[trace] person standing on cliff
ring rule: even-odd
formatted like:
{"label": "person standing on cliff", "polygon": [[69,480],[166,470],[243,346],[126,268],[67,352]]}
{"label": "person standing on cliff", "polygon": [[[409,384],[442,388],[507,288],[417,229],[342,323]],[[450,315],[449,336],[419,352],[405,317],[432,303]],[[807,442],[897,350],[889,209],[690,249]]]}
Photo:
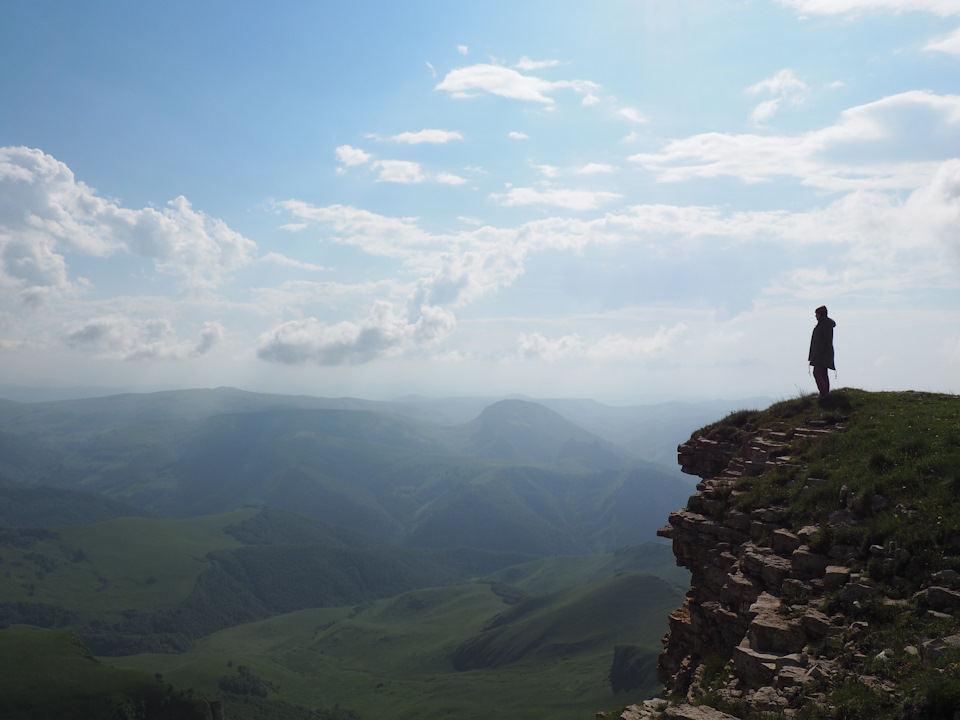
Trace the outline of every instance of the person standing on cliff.
{"label": "person standing on cliff", "polygon": [[833,341],[833,330],[836,325],[835,321],[828,317],[826,306],[820,306],[815,311],[817,322],[812,334],[808,358],[809,363],[813,368],[813,374],[821,398],[827,396],[829,392],[829,384],[828,369],[835,369]]}

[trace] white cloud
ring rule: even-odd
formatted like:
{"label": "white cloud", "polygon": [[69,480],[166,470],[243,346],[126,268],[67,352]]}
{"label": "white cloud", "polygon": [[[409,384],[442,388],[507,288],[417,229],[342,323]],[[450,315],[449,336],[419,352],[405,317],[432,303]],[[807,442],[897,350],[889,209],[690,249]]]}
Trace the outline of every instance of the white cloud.
{"label": "white cloud", "polygon": [[450,185],[461,185],[467,183],[468,180],[460,176],[450,173],[443,172],[436,174],[435,179],[438,183]]}
{"label": "white cloud", "polygon": [[755,124],[761,124],[772,117],[777,111],[782,102],[788,102],[795,105],[802,103],[806,95],[807,89],[806,83],[796,77],[790,69],[785,69],[780,71],[775,75],[759,82],[747,89],[747,93],[752,95],[763,94],[771,94],[776,96],[772,99],[763,101],[756,106],[751,114],[751,121]]}
{"label": "white cloud", "polygon": [[616,167],[608,164],[598,163],[589,163],[576,171],[580,174],[612,173],[617,171]]}
{"label": "white cloud", "polygon": [[296,200],[287,200],[277,204],[301,221],[331,226],[336,235],[331,239],[336,242],[359,246],[371,254],[399,258],[407,258],[413,250],[437,246],[439,242],[436,238],[420,229],[416,217],[389,217],[351,206],[337,205],[318,207]]}
{"label": "white cloud", "polygon": [[444,144],[453,140],[463,140],[461,132],[436,129],[424,129],[416,132],[405,132],[392,136],[390,139],[394,141],[406,144],[421,144],[425,143],[436,144]]}
{"label": "white cloud", "polygon": [[434,67],[430,62],[426,62],[426,67],[430,70],[431,74],[432,77],[436,77],[437,75],[436,69]]}
{"label": "white cloud", "polygon": [[553,178],[558,176],[560,171],[558,167],[550,165],[544,164],[534,165],[532,166],[541,173],[544,177]]}
{"label": "white cloud", "polygon": [[960,0],[777,0],[780,4],[795,8],[801,13],[815,15],[836,15],[873,10],[883,10],[896,12],[917,11],[929,12],[943,17],[960,15]]}
{"label": "white cloud", "polygon": [[189,287],[197,289],[216,286],[224,273],[238,268],[249,262],[256,245],[218,220],[193,209],[186,197],[178,197],[159,210],[151,207],[135,210],[122,207],[115,201],[101,197],[92,188],[77,180],[67,166],[41,151],[20,147],[0,147],[0,288],[16,292],[27,302],[37,303],[47,296],[75,291],[86,282],[68,277],[67,253],[100,257],[122,252],[152,260],[157,271],[181,276]]}
{"label": "white cloud", "polygon": [[464,45],[457,45],[457,50],[459,54],[464,56],[468,54],[469,50],[468,46]]}
{"label": "white cloud", "polygon": [[514,139],[527,139],[530,137],[526,133],[515,131],[511,131],[508,135],[509,138]]}
{"label": "white cloud", "polygon": [[757,182],[779,177],[794,177],[807,185],[832,190],[914,188],[927,181],[937,165],[936,153],[942,153],[942,140],[931,141],[928,160],[916,149],[923,146],[925,138],[954,137],[960,121],[960,95],[937,95],[923,91],[911,91],[845,110],[835,125],[796,136],[733,135],[721,133],[707,133],[669,142],[663,152],[634,154],[629,159],[657,173],[661,181],[672,182],[696,178],[732,176],[747,182]]}
{"label": "white cloud", "polygon": [[391,303],[384,301],[376,301],[369,316],[360,323],[346,322],[329,325],[312,318],[287,322],[263,334],[259,340],[257,355],[262,360],[293,365],[312,363],[327,366],[363,364],[379,358],[397,355],[409,349],[431,346],[444,339],[455,329],[456,321],[452,313],[440,308],[427,306],[420,308],[417,318],[405,319],[395,314]]}
{"label": "white cloud", "polygon": [[548,81],[538,77],[523,74],[513,69],[497,65],[481,63],[451,70],[435,89],[449,92],[453,97],[462,98],[474,96],[476,91],[483,91],[506,98],[552,105],[556,102],[549,94],[559,89],[569,88],[581,93],[588,93],[599,88],[596,84],[589,81],[578,80],[566,81]]}
{"label": "white cloud", "polygon": [[581,102],[583,106],[592,106],[600,103],[601,101],[599,97],[588,91],[584,96]]}
{"label": "white cloud", "polygon": [[[326,269],[323,266],[315,264],[299,261],[288,257],[282,254],[274,252],[271,252],[264,255],[260,258],[260,262],[269,262],[284,266],[313,271],[321,271]],[[306,227],[306,224],[300,223],[301,229]]]}
{"label": "white cloud", "polygon": [[383,182],[389,182],[405,184],[419,183],[425,181],[427,177],[423,174],[421,164],[412,161],[390,160],[380,160],[373,162],[372,167],[380,172],[376,181]]}
{"label": "white cloud", "polygon": [[633,123],[645,123],[649,121],[641,112],[633,108],[623,108],[618,111],[618,114]]}
{"label": "white cloud", "polygon": [[768,93],[778,95],[782,95],[807,91],[807,85],[802,80],[798,79],[790,69],[783,69],[776,74],[757,83],[747,89],[747,94],[753,94]]}
{"label": "white cloud", "polygon": [[926,50],[946,53],[954,55],[960,55],[960,27],[945,37],[928,43],[924,48]]}
{"label": "white cloud", "polygon": [[122,361],[169,360],[182,360],[199,357],[207,353],[221,341],[225,333],[222,325],[217,322],[205,322],[196,341],[178,340],[170,322],[165,319],[137,320],[120,315],[96,318],[87,322],[67,335],[66,342],[73,347],[94,352],[101,358]]}
{"label": "white cloud", "polygon": [[360,149],[347,145],[343,145],[335,148],[335,153],[338,160],[346,167],[353,167],[365,164],[371,160],[372,156]]}
{"label": "white cloud", "polygon": [[562,63],[558,60],[535,61],[526,56],[523,56],[515,67],[526,71],[539,69],[556,66]]}
{"label": "white cloud", "polygon": [[505,194],[490,194],[491,198],[506,206],[516,206],[536,204],[552,205],[578,211],[591,210],[596,209],[602,205],[619,199],[623,196],[614,192],[561,189],[551,189],[541,190],[528,188],[512,188]]}
{"label": "white cloud", "polygon": [[671,328],[660,327],[655,334],[649,337],[618,334],[605,335],[592,343],[585,342],[577,333],[564,336],[551,340],[539,333],[525,334],[521,335],[518,342],[520,356],[525,359],[540,359],[550,363],[577,358],[584,358],[594,361],[642,361],[664,356],[671,350],[686,329],[686,324],[680,323]]}

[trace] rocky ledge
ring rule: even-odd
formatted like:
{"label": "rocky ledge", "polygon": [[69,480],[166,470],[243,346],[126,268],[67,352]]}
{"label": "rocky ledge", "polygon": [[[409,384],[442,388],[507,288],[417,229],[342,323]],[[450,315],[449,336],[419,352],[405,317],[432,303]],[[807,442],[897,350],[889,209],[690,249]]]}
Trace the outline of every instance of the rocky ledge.
{"label": "rocky ledge", "polygon": [[[849,656],[869,659],[860,652],[859,639],[869,631],[869,623],[825,612],[827,594],[854,603],[907,603],[879,596],[870,580],[852,569],[855,549],[841,545],[818,546],[818,526],[812,525],[795,530],[786,525],[787,508],[767,507],[746,512],[735,510],[738,481],[792,464],[785,432],[760,431],[737,443],[698,438],[678,447],[681,470],[702,478],[685,508],[673,512],[659,535],[672,541],[677,563],[691,571],[691,587],[683,606],[671,614],[658,669],[665,689],[661,697],[628,707],[620,716],[624,720],[659,718],[682,720],[719,720],[736,717],[714,708],[738,708],[737,716],[769,713],[792,718],[802,706],[825,701],[822,689],[851,671],[837,664],[836,653],[822,653],[824,647],[841,648]],[[957,572],[939,572],[913,600],[925,607],[931,619],[959,611],[960,601]],[[831,525],[855,524],[864,503],[882,508],[885,497],[851,497],[842,489],[834,512],[828,517]],[[960,645],[960,635],[929,640],[899,650],[912,654],[920,664],[928,661],[952,645]],[[864,673],[849,679],[893,696],[899,691],[891,683]],[[843,426],[797,427],[789,436],[812,438],[843,430]],[[893,545],[869,549],[880,561],[905,562],[904,551]],[[823,481],[806,476],[804,488],[814,488]]]}

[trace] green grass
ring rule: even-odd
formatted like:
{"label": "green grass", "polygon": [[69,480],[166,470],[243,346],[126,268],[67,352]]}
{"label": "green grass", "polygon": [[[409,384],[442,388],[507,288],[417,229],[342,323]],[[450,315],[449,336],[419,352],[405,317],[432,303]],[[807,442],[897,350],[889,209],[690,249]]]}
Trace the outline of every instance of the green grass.
{"label": "green grass", "polygon": [[[219,678],[231,671],[227,663],[247,665],[252,672],[279,687],[278,699],[311,708],[339,705],[359,711],[362,717],[421,718],[488,718],[493,708],[499,717],[580,719],[617,703],[607,678],[615,644],[622,642],[648,646],[653,657],[659,652],[667,614],[682,601],[683,591],[650,575],[626,574],[594,584],[555,593],[524,609],[520,605],[508,606],[486,583],[420,590],[358,608],[332,608],[301,611],[221,631],[201,641],[193,651],[177,656],[145,655],[107,659],[111,664],[161,673],[172,681],[212,693]],[[486,624],[502,612],[501,624],[491,631],[502,652],[520,655],[515,661],[493,667],[457,672],[449,658],[464,642],[482,635]],[[653,677],[650,686],[637,692],[653,694],[660,688]],[[538,642],[529,653],[517,652]]]}
{"label": "green grass", "polygon": [[0,696],[0,717],[39,720],[75,718],[112,720],[137,717],[146,720],[206,720],[210,714],[207,703],[192,693],[177,691],[148,673],[114,668],[101,664],[86,652],[76,634],[64,631],[50,631],[24,627],[0,629],[0,677],[2,681]]}
{"label": "green grass", "polygon": [[513,586],[529,594],[546,594],[565,588],[596,582],[621,572],[643,572],[650,573],[681,586],[688,586],[690,577],[689,570],[677,566],[670,544],[644,543],[639,545],[627,547],[608,555],[582,555],[570,556],[554,555],[504,569],[491,574],[485,579]]}
{"label": "green grass", "polygon": [[256,510],[246,509],[224,515],[177,520],[160,520],[141,518],[124,518],[91,525],[56,528],[29,545],[10,537],[11,530],[2,531],[8,540],[0,545],[0,602],[35,602],[56,605],[77,613],[79,622],[114,619],[128,607],[149,612],[173,606],[190,595],[200,574],[212,565],[206,556],[210,551],[240,547],[241,543],[224,532],[224,528],[255,514]]}
{"label": "green grass", "polygon": [[[701,430],[702,436],[739,442],[763,428],[787,433],[792,469],[781,469],[738,481],[727,502],[746,511],[775,504],[787,509],[787,523],[795,529],[817,523],[821,529],[811,542],[813,551],[825,553],[838,544],[852,547],[853,557],[842,561],[875,588],[871,596],[855,603],[838,593],[829,594],[822,609],[869,623],[854,650],[840,643],[822,650],[846,671],[873,675],[894,683],[904,695],[900,702],[913,709],[913,717],[949,718],[960,703],[960,653],[947,653],[924,668],[905,648],[929,638],[960,634],[960,620],[956,613],[933,620],[915,593],[934,582],[931,575],[942,570],[960,570],[960,396],[915,392],[875,393],[852,389],[835,390],[824,402],[810,395],[778,403],[766,410],[737,413]],[[829,708],[808,707],[800,718],[888,718],[898,714],[897,703],[859,684],[842,681],[828,689]],[[793,432],[796,427],[830,427],[837,431],[815,439],[803,438]],[[853,523],[828,525],[832,514],[844,511]],[[888,647],[894,656],[886,662],[872,659]],[[807,482],[810,477],[827,481],[814,487]],[[901,601],[895,607],[884,601],[891,598]]]}
{"label": "green grass", "polygon": [[[839,500],[842,486],[849,489],[845,506],[858,520],[857,526],[832,530],[818,541],[824,548],[837,541],[860,548],[865,567],[869,545],[885,545],[893,541],[910,553],[912,561],[888,569],[890,574],[906,574],[913,582],[922,579],[919,574],[955,566],[960,545],[960,396],[910,392],[876,393],[845,389],[833,392],[824,403],[811,396],[779,403],[762,412],[752,412],[748,423],[736,416],[734,424],[719,423],[707,429],[713,436],[766,428],[787,432],[819,422],[842,430],[817,439],[791,438],[788,453],[799,469],[765,474],[762,479],[746,478],[738,484],[737,506],[745,510],[777,504],[790,508],[790,521],[795,529],[816,522],[824,529],[831,514],[843,508]],[[805,490],[808,476],[827,480],[825,484]]]}

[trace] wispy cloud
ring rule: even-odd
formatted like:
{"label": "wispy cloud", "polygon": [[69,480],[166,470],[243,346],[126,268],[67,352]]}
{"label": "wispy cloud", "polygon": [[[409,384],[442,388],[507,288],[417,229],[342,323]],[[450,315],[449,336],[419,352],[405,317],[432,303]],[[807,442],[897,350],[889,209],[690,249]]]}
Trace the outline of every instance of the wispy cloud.
{"label": "wispy cloud", "polygon": [[635,108],[622,108],[617,112],[620,116],[634,123],[646,123],[648,120],[645,115]]}
{"label": "wispy cloud", "polygon": [[460,55],[465,56],[469,54],[469,50],[468,46],[464,45],[457,45],[457,50]]}
{"label": "wispy cloud", "polygon": [[798,79],[790,69],[783,69],[773,76],[761,81],[747,89],[747,93],[751,95],[772,95],[773,97],[758,104],[751,113],[751,121],[757,125],[761,124],[774,116],[782,103],[787,102],[797,105],[803,102],[807,91],[807,85],[802,80]]}
{"label": "wispy cloud", "polygon": [[635,154],[629,159],[657,173],[661,181],[673,182],[698,177],[736,177],[746,182],[758,182],[780,177],[793,177],[808,185],[831,190],[911,188],[922,184],[937,167],[936,158],[923,159],[923,153],[905,153],[904,148],[917,146],[917,139],[955,133],[960,124],[960,95],[936,95],[924,91],[911,91],[845,110],[834,125],[796,136],[733,135],[722,133],[708,133],[670,142],[662,152]]}
{"label": "wispy cloud", "polygon": [[623,195],[613,192],[567,189],[549,189],[543,190],[527,187],[518,187],[501,194],[491,194],[491,198],[506,206],[516,206],[540,204],[566,208],[572,210],[581,211],[597,209],[604,204],[620,199]]}
{"label": "wispy cloud", "polygon": [[576,171],[580,174],[599,174],[612,173],[618,171],[615,166],[608,164],[590,162]]}
{"label": "wispy cloud", "polygon": [[[312,271],[321,271],[326,269],[323,266],[311,263],[301,261],[290,258],[280,253],[271,252],[264,255],[260,258],[260,262],[268,262],[283,266]],[[301,230],[307,227],[305,223],[297,224]]]}
{"label": "wispy cloud", "polygon": [[960,27],[945,37],[932,41],[923,48],[928,51],[940,52],[955,55],[960,55]]}
{"label": "wispy cloud", "polygon": [[955,0],[777,0],[780,4],[792,7],[804,14],[817,15],[835,15],[874,10],[880,10],[896,12],[919,11],[932,13],[943,17],[960,15],[960,4]]}
{"label": "wispy cloud", "polygon": [[517,69],[528,71],[557,66],[561,64],[561,61],[555,60],[535,61],[524,55],[515,66]]}
{"label": "wispy cloud", "polygon": [[512,139],[527,139],[530,137],[525,133],[517,131],[512,131],[508,133],[508,137]]}
{"label": "wispy cloud", "polygon": [[[420,163],[413,161],[390,159],[374,159],[374,156],[361,150],[347,145],[336,148],[336,155],[343,165],[337,169],[337,173],[344,173],[350,168],[367,165],[377,173],[376,182],[404,184],[417,184],[431,181],[448,185],[462,185],[468,180],[448,172],[426,172]],[[400,141],[414,144],[425,142],[441,143],[460,138],[460,133],[436,130],[426,130],[416,133],[407,133],[390,138]]]}

